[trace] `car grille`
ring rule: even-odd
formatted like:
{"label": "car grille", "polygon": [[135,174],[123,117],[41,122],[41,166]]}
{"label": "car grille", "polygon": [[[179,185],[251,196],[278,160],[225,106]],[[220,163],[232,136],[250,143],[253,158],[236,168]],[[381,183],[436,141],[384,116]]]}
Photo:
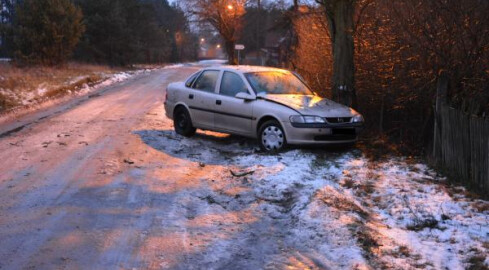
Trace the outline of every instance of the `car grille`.
{"label": "car grille", "polygon": [[352,117],[327,117],[326,119],[328,123],[338,124],[341,123],[350,123],[352,119]]}

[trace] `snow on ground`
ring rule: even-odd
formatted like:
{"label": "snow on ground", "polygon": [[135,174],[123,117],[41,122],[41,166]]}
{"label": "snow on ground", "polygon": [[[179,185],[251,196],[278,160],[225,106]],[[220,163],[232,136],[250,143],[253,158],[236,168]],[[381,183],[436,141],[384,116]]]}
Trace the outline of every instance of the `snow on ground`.
{"label": "snow on ground", "polygon": [[[382,161],[371,161],[359,150],[332,151],[320,150],[294,149],[275,155],[259,154],[253,141],[211,132],[202,132],[191,138],[183,138],[168,130],[138,132],[144,142],[154,148],[176,157],[190,160],[205,166],[216,166],[217,171],[208,177],[222,177],[221,181],[235,181],[240,178],[246,187],[253,191],[247,195],[240,194],[240,199],[257,203],[253,210],[261,219],[271,223],[275,229],[285,231],[274,236],[276,241],[283,241],[282,254],[274,254],[275,258],[266,266],[273,269],[300,266],[335,269],[465,269],[476,263],[489,266],[489,213],[487,202],[468,198],[458,193],[452,194],[444,184],[445,180],[424,164],[399,157],[392,157]],[[223,200],[219,195],[207,194],[212,202]],[[237,177],[230,176],[227,170],[231,170]],[[480,204],[487,206],[478,208]],[[222,243],[222,247],[230,245]]]}
{"label": "snow on ground", "polygon": [[82,90],[78,93],[81,94],[85,94],[94,90],[101,88],[106,87],[115,83],[121,82],[126,80],[136,75],[146,72],[150,71],[148,70],[137,70],[139,71],[131,72],[122,72],[113,74],[107,77],[108,78],[99,83],[93,86],[89,86],[86,84],[83,85]]}
{"label": "snow on ground", "polygon": [[225,64],[229,61],[222,59],[212,59],[210,60],[202,60],[198,62],[198,64],[203,65],[220,65]]}
{"label": "snow on ground", "polygon": [[[144,70],[139,70],[127,72],[122,72],[111,74],[103,74],[104,79],[101,82],[91,86],[84,84],[81,91],[79,91],[79,94],[85,94],[92,91],[120,82],[124,81],[136,75],[152,71],[149,69],[142,69]],[[80,77],[75,83],[84,79],[84,77]]]}
{"label": "snow on ground", "polygon": [[[356,229],[344,231],[338,239],[355,239],[355,234],[366,229],[374,247],[367,247],[373,254],[372,264],[389,268],[405,269],[409,267],[432,269],[466,269],[469,258],[488,253],[487,246],[489,239],[489,212],[481,213],[471,207],[471,202],[466,200],[457,201],[451,198],[441,186],[433,182],[436,178],[435,173],[422,164],[409,165],[405,160],[396,158],[380,163],[371,162],[360,154],[345,153],[336,157],[316,160],[313,155],[296,150],[275,157],[261,158],[255,155],[239,158],[239,165],[247,167],[251,164],[253,170],[262,171],[253,179],[258,181],[255,190],[273,200],[279,200],[283,196],[301,187],[300,196],[291,208],[305,225],[315,224],[314,228],[338,228],[351,226]],[[330,260],[346,262],[351,261],[350,266],[360,262],[359,257],[361,243],[354,245],[347,244],[338,249],[338,243],[327,243],[324,248],[325,254],[334,254]],[[338,212],[338,216],[331,218],[330,213]],[[302,229],[297,233],[312,233]],[[321,233],[328,236],[328,229]]]}
{"label": "snow on ground", "polygon": [[184,64],[171,64],[173,65],[168,65],[163,68],[164,69],[170,69],[179,68],[184,66]]}
{"label": "snow on ground", "polygon": [[169,65],[166,66],[162,69],[172,69],[184,67],[190,67],[194,66],[199,67],[207,66],[222,65],[227,63],[227,60],[219,59],[211,59],[209,60],[201,60],[197,62],[181,63]]}

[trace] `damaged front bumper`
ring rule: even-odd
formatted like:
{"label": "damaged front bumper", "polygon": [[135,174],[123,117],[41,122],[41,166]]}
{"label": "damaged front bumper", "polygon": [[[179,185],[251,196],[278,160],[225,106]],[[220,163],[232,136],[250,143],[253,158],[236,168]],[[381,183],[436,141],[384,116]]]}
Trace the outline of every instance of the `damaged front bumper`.
{"label": "damaged front bumper", "polygon": [[292,123],[288,122],[284,124],[286,130],[287,142],[290,144],[300,144],[304,145],[311,144],[337,144],[352,143],[358,140],[358,135],[363,129],[364,125],[362,122],[356,123],[343,123],[339,124],[321,123]]}

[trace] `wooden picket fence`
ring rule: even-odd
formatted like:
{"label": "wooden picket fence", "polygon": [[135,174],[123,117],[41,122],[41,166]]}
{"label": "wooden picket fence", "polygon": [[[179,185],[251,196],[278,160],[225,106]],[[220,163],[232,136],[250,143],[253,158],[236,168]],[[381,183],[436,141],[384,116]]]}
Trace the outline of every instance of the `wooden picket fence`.
{"label": "wooden picket fence", "polygon": [[444,170],[451,180],[462,183],[474,190],[489,196],[489,119],[472,115],[455,108],[450,107],[447,103],[447,94],[448,78],[442,74],[439,79],[438,83],[436,107],[435,114],[435,127],[433,156],[437,165],[444,169]]}

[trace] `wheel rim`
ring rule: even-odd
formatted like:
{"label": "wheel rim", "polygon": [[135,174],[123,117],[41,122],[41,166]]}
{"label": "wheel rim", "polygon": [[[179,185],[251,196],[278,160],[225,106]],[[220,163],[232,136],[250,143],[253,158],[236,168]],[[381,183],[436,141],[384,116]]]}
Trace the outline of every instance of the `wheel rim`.
{"label": "wheel rim", "polygon": [[186,113],[181,113],[179,116],[177,123],[178,127],[182,129],[183,129],[187,126],[188,120],[186,115],[184,114]]}
{"label": "wheel rim", "polygon": [[284,144],[284,135],[281,129],[275,126],[269,126],[263,130],[262,135],[262,142],[266,149],[269,150],[276,150],[282,148]]}

